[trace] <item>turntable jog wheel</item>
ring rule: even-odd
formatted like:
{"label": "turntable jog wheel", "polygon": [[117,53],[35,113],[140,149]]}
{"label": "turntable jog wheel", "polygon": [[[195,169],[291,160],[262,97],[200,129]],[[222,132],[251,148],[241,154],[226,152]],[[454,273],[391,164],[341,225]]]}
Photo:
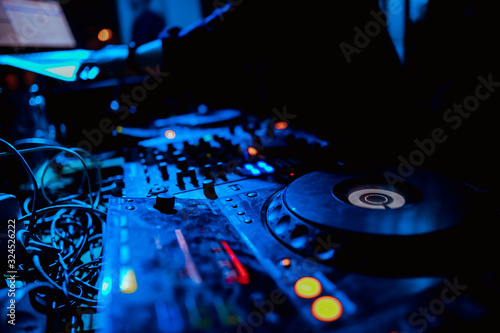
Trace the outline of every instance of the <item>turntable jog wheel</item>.
{"label": "turntable jog wheel", "polygon": [[435,253],[439,247],[447,247],[450,236],[468,216],[469,207],[473,204],[464,193],[464,185],[436,174],[420,170],[403,182],[389,182],[384,178],[384,174],[358,175],[334,174],[318,171],[302,176],[274,195],[267,203],[264,214],[267,226],[276,239],[294,251],[327,264],[340,265],[347,265],[350,269],[392,267],[397,262],[398,267],[414,258],[425,257],[427,252],[432,253],[434,258],[440,258]]}

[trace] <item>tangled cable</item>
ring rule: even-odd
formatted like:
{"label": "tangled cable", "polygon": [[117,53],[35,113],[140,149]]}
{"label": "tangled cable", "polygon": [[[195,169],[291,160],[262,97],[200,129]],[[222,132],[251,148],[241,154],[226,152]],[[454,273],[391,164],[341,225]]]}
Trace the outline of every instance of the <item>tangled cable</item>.
{"label": "tangled cable", "polygon": [[[102,197],[102,181],[98,162],[87,152],[78,148],[66,148],[51,142],[48,146],[44,141],[27,139],[17,144],[32,144],[36,147],[20,149],[0,138],[0,143],[7,147],[8,152],[0,153],[0,157],[14,154],[22,164],[30,179],[32,186],[32,194],[24,202],[23,207],[26,214],[17,220],[26,227],[16,232],[17,254],[17,280],[23,282],[23,288],[31,290],[30,297],[33,308],[47,316],[47,331],[62,330],[69,333],[83,328],[82,315],[95,313],[97,308],[98,284],[103,252],[103,235],[105,230],[106,206],[100,202]],[[62,154],[69,154],[81,162],[83,174],[78,193],[57,199],[51,199],[46,192],[44,179],[51,164]],[[38,181],[33,171],[22,155],[40,151],[57,151],[58,153],[49,159],[42,168]],[[95,170],[95,182],[97,189],[93,192],[89,168],[84,156],[90,159]],[[47,207],[41,207],[39,192],[40,191]],[[42,284],[44,288],[33,288]],[[83,189],[86,182],[87,192]]]}

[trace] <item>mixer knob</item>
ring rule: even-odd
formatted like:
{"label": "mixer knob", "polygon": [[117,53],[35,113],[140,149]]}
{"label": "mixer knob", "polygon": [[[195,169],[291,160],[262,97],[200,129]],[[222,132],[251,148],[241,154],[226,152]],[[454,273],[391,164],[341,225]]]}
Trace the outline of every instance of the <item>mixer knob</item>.
{"label": "mixer knob", "polygon": [[183,172],[181,170],[177,170],[176,175],[177,181],[177,185],[181,188],[183,188],[185,184],[183,178]]}
{"label": "mixer knob", "polygon": [[183,143],[183,147],[184,151],[188,152],[192,150],[193,148],[193,147],[188,141],[184,141]]}
{"label": "mixer knob", "polygon": [[191,180],[191,182],[194,186],[198,186],[198,182],[196,173],[196,169],[193,167],[189,167],[188,169],[188,173]]}
{"label": "mixer knob", "polygon": [[199,154],[198,157],[198,164],[200,168],[204,166],[204,165],[208,163],[208,158],[206,154]]}
{"label": "mixer knob", "polygon": [[225,181],[227,180],[226,174],[225,174],[223,162],[217,162],[216,167],[217,176]]}
{"label": "mixer knob", "polygon": [[188,162],[186,157],[179,157],[177,161],[177,164],[178,168],[184,172],[187,172],[188,168]]}
{"label": "mixer knob", "polygon": [[217,197],[217,195],[215,191],[214,182],[212,179],[207,179],[203,181],[203,191],[205,196],[209,199],[216,199]]}
{"label": "mixer knob", "polygon": [[212,179],[213,181],[214,177],[211,170],[211,165],[209,164],[205,164],[204,166],[204,170],[205,178],[208,179]]}
{"label": "mixer knob", "polygon": [[177,159],[181,157],[182,157],[182,153],[181,151],[177,151],[177,150],[173,152],[172,155],[175,161],[179,160]]}
{"label": "mixer knob", "polygon": [[158,166],[162,176],[162,178],[165,182],[166,181],[169,179],[168,168],[168,166],[166,162],[165,161],[161,161]]}
{"label": "mixer knob", "polygon": [[160,193],[156,198],[155,206],[154,207],[158,210],[164,213],[172,212],[174,210],[175,202],[175,196],[165,193]]}
{"label": "mixer knob", "polygon": [[176,151],[176,149],[172,143],[169,143],[167,146],[167,153],[172,154]]}

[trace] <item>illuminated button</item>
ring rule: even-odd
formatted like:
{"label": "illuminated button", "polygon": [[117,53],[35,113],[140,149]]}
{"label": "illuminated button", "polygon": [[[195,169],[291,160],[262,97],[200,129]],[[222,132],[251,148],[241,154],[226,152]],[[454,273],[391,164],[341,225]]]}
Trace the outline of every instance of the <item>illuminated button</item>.
{"label": "illuminated button", "polygon": [[252,156],[254,156],[258,154],[258,150],[254,147],[250,146],[247,150],[249,155]]}
{"label": "illuminated button", "polygon": [[291,264],[291,260],[288,258],[284,258],[286,259],[282,259],[280,262],[280,265],[283,267],[288,268]]}
{"label": "illuminated button", "polygon": [[120,271],[120,283],[119,287],[121,292],[127,294],[134,293],[137,289],[137,283],[135,273],[133,269],[123,268]]}
{"label": "illuminated button", "polygon": [[266,173],[272,173],[276,170],[272,166],[263,161],[259,161],[258,163],[257,161],[257,166]]}
{"label": "illuminated button", "polygon": [[306,298],[313,298],[317,296],[321,293],[322,289],[321,283],[316,279],[311,277],[303,277],[296,282],[295,285],[294,290],[295,288],[295,292],[299,297]]}
{"label": "illuminated button", "polygon": [[329,296],[324,296],[315,300],[312,305],[311,310],[313,316],[317,319],[321,321],[327,322],[331,322],[336,320],[340,318],[343,312],[342,305],[339,300],[333,297]]}
{"label": "illuminated button", "polygon": [[247,162],[244,166],[245,170],[246,170],[251,174],[254,176],[257,176],[261,175],[261,171],[253,166],[252,164],[248,163]]}
{"label": "illuminated button", "polygon": [[165,137],[168,139],[172,139],[175,138],[176,134],[175,131],[171,130],[167,130],[165,133]]}
{"label": "illuminated button", "polygon": [[111,30],[109,29],[103,29],[99,31],[98,36],[99,41],[104,42],[109,41],[113,36],[113,34]]}
{"label": "illuminated button", "polygon": [[282,130],[287,128],[288,127],[288,123],[284,121],[278,121],[280,122],[276,122],[275,125],[274,125],[277,130]]}

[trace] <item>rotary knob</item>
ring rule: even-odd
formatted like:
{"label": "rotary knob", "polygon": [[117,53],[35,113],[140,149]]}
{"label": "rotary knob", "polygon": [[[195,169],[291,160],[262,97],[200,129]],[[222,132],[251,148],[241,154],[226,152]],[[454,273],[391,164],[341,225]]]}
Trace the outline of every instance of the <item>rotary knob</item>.
{"label": "rotary knob", "polygon": [[158,210],[163,213],[170,213],[174,212],[175,200],[175,196],[165,193],[161,193],[157,195],[156,200],[154,207]]}
{"label": "rotary knob", "polygon": [[215,191],[214,182],[212,179],[207,179],[203,181],[203,191],[205,196],[209,199],[215,199],[218,197]]}

